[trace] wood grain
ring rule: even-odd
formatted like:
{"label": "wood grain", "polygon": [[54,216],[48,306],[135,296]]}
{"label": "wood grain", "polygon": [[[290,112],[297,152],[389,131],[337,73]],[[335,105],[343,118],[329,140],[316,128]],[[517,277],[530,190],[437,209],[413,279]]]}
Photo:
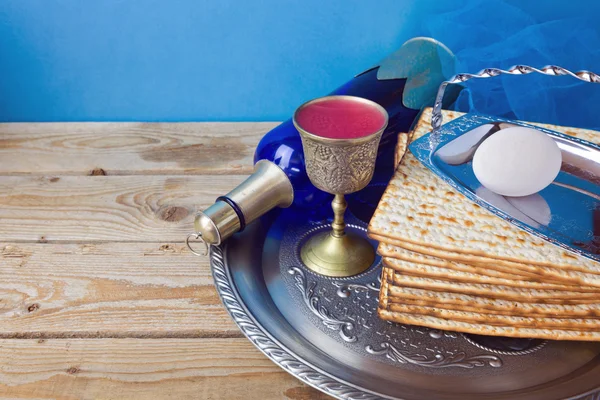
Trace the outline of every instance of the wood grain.
{"label": "wood grain", "polygon": [[288,375],[263,355],[243,336],[222,306],[214,287],[207,259],[194,256],[184,248],[183,240],[192,230],[194,211],[205,208],[242,181],[252,170],[252,158],[259,139],[277,123],[190,123],[178,124],[106,123],[0,124],[0,398],[47,399],[272,399],[315,400],[329,398]]}
{"label": "wood grain", "polygon": [[243,336],[222,306],[214,287],[207,258],[194,256],[181,244],[161,243],[58,244],[26,244],[20,243],[0,244],[0,337],[10,338],[53,337],[238,337]]}
{"label": "wood grain", "polygon": [[246,174],[252,171],[252,159],[257,143],[263,135],[279,123],[37,123],[0,123],[0,175],[22,174],[41,175],[87,175],[96,174],[119,175],[146,174],[161,175],[194,174]]}
{"label": "wood grain", "polygon": [[266,358],[245,339],[122,339],[8,340],[0,340],[0,394],[3,398],[72,400],[81,399],[220,399],[228,400],[269,399],[317,400],[330,398],[292,377]]}
{"label": "wood grain", "polygon": [[217,197],[228,192],[247,177],[238,175],[224,176],[199,176],[140,176],[34,177],[0,176],[0,241],[37,241],[41,242],[62,241],[122,241],[182,242],[192,230],[195,211],[210,206]]}

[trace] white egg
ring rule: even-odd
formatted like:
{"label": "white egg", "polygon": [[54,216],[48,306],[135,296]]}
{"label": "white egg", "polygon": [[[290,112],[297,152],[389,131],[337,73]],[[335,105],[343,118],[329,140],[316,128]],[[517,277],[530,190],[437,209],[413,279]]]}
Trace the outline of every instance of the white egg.
{"label": "white egg", "polygon": [[560,171],[562,160],[561,152],[554,140],[543,132],[534,129],[522,127],[514,127],[501,130],[483,141],[476,151],[473,158],[473,169],[476,177],[483,186],[498,194],[506,196],[527,196],[538,192],[551,184]]}

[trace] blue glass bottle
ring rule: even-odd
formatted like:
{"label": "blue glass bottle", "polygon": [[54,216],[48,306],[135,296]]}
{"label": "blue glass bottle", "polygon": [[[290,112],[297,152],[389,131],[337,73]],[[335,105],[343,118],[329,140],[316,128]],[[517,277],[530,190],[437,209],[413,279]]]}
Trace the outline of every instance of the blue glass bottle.
{"label": "blue glass bottle", "polygon": [[[319,190],[312,185],[306,173],[301,138],[290,119],[267,133],[260,142],[255,153],[254,162],[265,160],[271,161],[261,163],[263,172],[257,171],[238,187],[224,196],[220,196],[212,206],[196,215],[196,232],[191,236],[202,237],[206,244],[219,244],[256,218],[273,219],[277,214],[292,224],[297,218],[320,220],[331,217],[331,195]],[[432,103],[440,83],[453,74],[454,56],[444,45],[430,38],[416,38],[408,41],[401,48],[374,67],[356,76],[350,81],[333,91],[331,95],[351,95],[372,100],[385,108],[389,117],[388,125],[381,138],[373,179],[367,187],[360,191],[346,196],[349,210],[357,217],[365,222],[369,221],[382,194],[394,171],[394,155],[399,133],[409,131],[421,108]],[[273,203],[273,194],[264,188],[264,170],[273,167],[276,171],[275,176],[285,183],[286,194],[293,192],[294,202],[288,213],[269,212],[278,205],[264,206]],[[244,207],[240,206],[239,201],[247,201]],[[453,99],[451,94],[446,99]]]}

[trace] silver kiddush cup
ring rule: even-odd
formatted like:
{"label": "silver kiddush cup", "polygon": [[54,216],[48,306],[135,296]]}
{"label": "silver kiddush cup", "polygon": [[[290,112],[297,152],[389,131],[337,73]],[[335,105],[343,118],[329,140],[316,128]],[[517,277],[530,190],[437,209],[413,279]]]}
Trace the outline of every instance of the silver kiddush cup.
{"label": "silver kiddush cup", "polygon": [[[309,178],[316,187],[335,196],[332,205],[334,219],[330,230],[311,237],[301,248],[301,259],[308,268],[323,275],[335,277],[345,277],[355,275],[369,268],[375,258],[375,249],[365,237],[345,232],[344,216],[347,206],[344,195],[361,190],[371,181],[374,171],[379,142],[388,122],[388,115],[385,109],[375,102],[363,98],[351,96],[327,96],[310,101],[299,107],[294,116],[294,124],[301,135],[307,172]],[[384,118],[384,124],[377,130],[356,138],[327,138],[306,130],[298,122],[296,117],[303,108],[328,99],[338,99],[358,103],[380,113]]]}

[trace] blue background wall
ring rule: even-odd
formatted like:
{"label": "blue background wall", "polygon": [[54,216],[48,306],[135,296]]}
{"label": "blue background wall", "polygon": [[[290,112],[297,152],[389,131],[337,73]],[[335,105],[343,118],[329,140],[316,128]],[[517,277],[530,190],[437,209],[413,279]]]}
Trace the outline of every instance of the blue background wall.
{"label": "blue background wall", "polygon": [[[473,40],[495,42],[528,24],[600,14],[600,2],[593,0],[523,0],[489,1],[486,10],[476,10],[478,18],[461,27],[460,16],[451,11],[465,7],[477,7],[478,1],[408,0],[168,0],[0,0],[0,121],[66,121],[145,120],[149,121],[256,120],[281,120],[287,118],[298,104],[310,98],[325,94],[376,62],[414,36],[431,35],[445,42],[456,52],[473,48]],[[474,21],[497,30],[499,36],[473,37],[464,28]],[[524,19],[513,25],[513,17],[504,25],[496,21],[499,13],[505,10],[518,11]],[[465,58],[484,60],[488,55],[481,53]],[[592,69],[584,56],[580,61],[581,67]],[[600,43],[593,43],[590,49],[599,49]],[[562,55],[566,62],[574,57]]]}

